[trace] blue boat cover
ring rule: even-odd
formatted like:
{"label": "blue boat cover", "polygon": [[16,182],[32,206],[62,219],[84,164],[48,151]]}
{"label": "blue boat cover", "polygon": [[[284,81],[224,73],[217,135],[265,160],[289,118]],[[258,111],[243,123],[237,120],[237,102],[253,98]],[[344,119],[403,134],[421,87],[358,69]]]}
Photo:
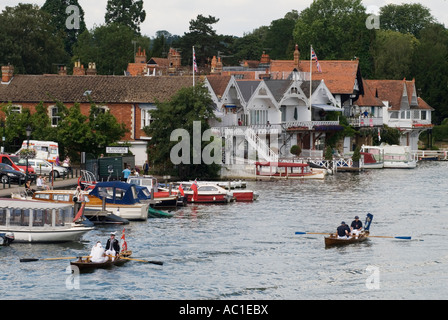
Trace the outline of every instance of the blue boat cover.
{"label": "blue boat cover", "polygon": [[139,200],[137,186],[135,184],[131,184],[119,181],[111,181],[107,182],[98,182],[95,187],[90,193],[92,195],[102,199],[106,196],[106,203],[117,204],[130,205],[141,202]]}

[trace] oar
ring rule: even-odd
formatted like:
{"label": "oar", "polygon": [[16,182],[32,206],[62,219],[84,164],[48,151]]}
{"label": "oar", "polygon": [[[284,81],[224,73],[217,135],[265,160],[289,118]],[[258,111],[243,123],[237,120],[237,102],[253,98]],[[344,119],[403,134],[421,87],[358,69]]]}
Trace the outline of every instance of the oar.
{"label": "oar", "polygon": [[368,237],[381,238],[392,238],[396,239],[411,240],[411,237],[409,236],[374,236],[368,235]]}
{"label": "oar", "polygon": [[[123,259],[135,261],[147,263],[161,265],[163,265],[163,262],[159,261],[151,261],[138,259],[126,257],[124,256],[119,256],[121,260],[122,259]],[[115,256],[109,255],[108,255],[109,257],[113,257]]]}
{"label": "oar", "polygon": [[[56,260],[71,259],[76,259],[80,257],[56,257],[54,258],[24,258],[20,259],[20,262],[26,262],[43,261],[52,261]],[[91,256],[89,256],[84,256],[81,258],[87,258]]]}
{"label": "oar", "polygon": [[296,232],[294,233],[299,235],[306,234],[310,234],[325,235],[329,235],[332,233],[324,233],[308,232]]}
{"label": "oar", "polygon": [[119,258],[129,260],[142,262],[147,263],[159,265],[163,265],[163,262],[159,261],[152,261],[137,259],[125,257],[121,257]]}

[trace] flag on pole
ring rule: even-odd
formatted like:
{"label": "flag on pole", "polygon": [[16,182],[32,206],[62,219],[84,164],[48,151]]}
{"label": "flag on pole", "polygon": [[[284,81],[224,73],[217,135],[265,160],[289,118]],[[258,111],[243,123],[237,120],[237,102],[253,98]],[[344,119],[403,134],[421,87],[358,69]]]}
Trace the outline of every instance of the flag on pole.
{"label": "flag on pole", "polygon": [[184,192],[182,185],[182,183],[180,184],[178,189],[181,195],[184,196],[185,195]]}
{"label": "flag on pole", "polygon": [[194,45],[193,48],[193,68],[194,72],[198,72],[197,64],[196,59]]}
{"label": "flag on pole", "polygon": [[197,200],[198,192],[198,185],[196,179],[195,180],[193,184],[192,183],[191,189],[193,190],[193,194],[192,201],[196,201]]}
{"label": "flag on pole", "polygon": [[123,229],[121,240],[122,240],[122,246],[121,244],[122,251],[127,251],[127,243],[125,239],[125,229]]}
{"label": "flag on pole", "polygon": [[76,215],[73,220],[73,222],[74,222],[81,218],[83,214],[85,205],[85,202],[83,202],[81,206],[81,207]]}
{"label": "flag on pole", "polygon": [[319,63],[317,56],[314,51],[312,47],[311,48],[311,59],[316,61],[316,65],[317,65],[318,72],[322,72],[322,70]]}

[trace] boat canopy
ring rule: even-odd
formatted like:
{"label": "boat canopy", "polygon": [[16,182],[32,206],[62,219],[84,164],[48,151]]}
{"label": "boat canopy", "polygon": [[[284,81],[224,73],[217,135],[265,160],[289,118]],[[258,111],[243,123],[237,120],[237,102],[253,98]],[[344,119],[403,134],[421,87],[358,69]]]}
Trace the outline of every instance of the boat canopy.
{"label": "boat canopy", "polygon": [[96,184],[94,189],[89,194],[97,197],[101,199],[106,198],[106,203],[128,205],[132,204],[139,203],[138,191],[136,185],[118,181],[112,181],[108,182],[100,182]]}

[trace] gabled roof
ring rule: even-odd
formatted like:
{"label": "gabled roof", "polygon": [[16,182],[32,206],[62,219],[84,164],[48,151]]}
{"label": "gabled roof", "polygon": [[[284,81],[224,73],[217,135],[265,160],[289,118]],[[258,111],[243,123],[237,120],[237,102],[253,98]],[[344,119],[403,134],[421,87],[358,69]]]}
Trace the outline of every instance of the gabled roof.
{"label": "gabled roof", "polygon": [[226,89],[231,78],[231,76],[211,75],[207,75],[206,78],[210,85],[210,86],[217,97],[220,98],[222,97]]}
{"label": "gabled roof", "polygon": [[16,75],[9,84],[0,84],[0,101],[5,103],[10,102],[23,103],[30,102],[34,103],[43,102],[54,102],[55,99],[65,103],[80,102],[88,103],[90,101],[85,91],[90,91],[90,96],[93,101],[99,103],[150,103],[168,100],[181,88],[192,86],[192,77],[172,77],[168,76],[158,77],[136,77],[114,76],[70,76],[48,75]]}
{"label": "gabled roof", "polygon": [[357,100],[352,103],[359,106],[371,106],[376,107],[374,106],[380,107],[384,106],[383,102],[379,98],[375,96],[375,92],[372,91],[366,80],[363,79],[364,94],[359,96]]}
{"label": "gabled roof", "polygon": [[[313,61],[312,66],[312,80],[324,80],[326,85],[333,94],[353,94],[356,82],[360,75],[359,68],[359,60],[319,60],[322,72],[318,72],[316,62]],[[271,60],[270,70],[272,74],[287,72],[292,72],[296,67],[294,60]],[[310,72],[310,60],[300,60],[299,62],[298,71],[303,72]]]}

